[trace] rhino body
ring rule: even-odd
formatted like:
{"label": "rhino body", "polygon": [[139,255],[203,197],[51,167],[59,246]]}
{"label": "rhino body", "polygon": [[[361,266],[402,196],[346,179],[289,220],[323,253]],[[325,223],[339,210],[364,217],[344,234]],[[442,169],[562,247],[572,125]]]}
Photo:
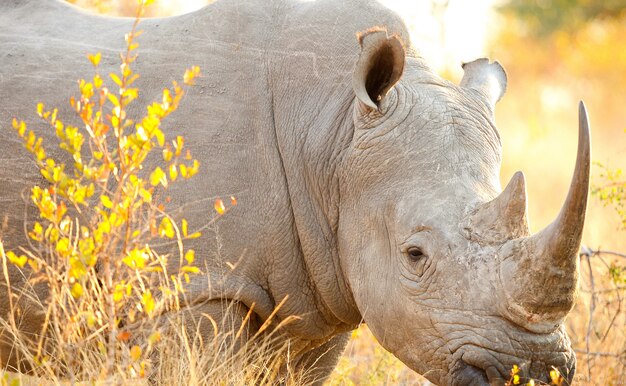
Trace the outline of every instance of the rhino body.
{"label": "rhino body", "polygon": [[[301,318],[285,327],[300,362],[326,354],[317,364],[321,381],[332,368],[347,341],[348,332],[365,320],[382,345],[418,372],[439,384],[484,384],[504,381],[512,364],[522,365],[528,375],[544,379],[553,364],[571,379],[576,361],[561,322],[572,306],[578,270],[575,261],[586,203],[585,158],[581,157],[572,186],[583,186],[569,195],[561,215],[541,240],[529,234],[525,218],[524,176],[517,174],[502,194],[499,181],[501,146],[493,118],[494,105],[504,92],[506,77],[500,65],[481,60],[468,64],[460,87],[439,78],[415,55],[401,17],[370,0],[296,2],[284,0],[222,1],[187,15],[141,21],[140,54],[135,69],[141,94],[137,107],[159,99],[162,87],[181,77],[186,67],[200,65],[203,75],[185,97],[179,109],[166,122],[166,136],[183,135],[202,172],[188,183],[175,184],[167,190],[174,213],[189,220],[191,229],[203,229],[203,236],[189,244],[209,276],[192,278],[189,289],[192,309],[219,315],[221,301],[236,301],[243,316],[253,304],[257,320],[261,323],[282,300],[278,321],[295,314]],[[61,109],[63,119],[70,120],[66,102],[76,91],[76,79],[94,76],[85,54],[102,52],[101,75],[114,71],[133,20],[90,15],[57,0],[4,0],[0,6],[0,213],[4,220],[2,239],[8,251],[27,244],[23,223],[37,220],[27,198],[31,186],[44,183],[31,156],[11,128],[12,117],[25,119],[30,128],[42,127],[34,115],[36,102]],[[533,262],[543,256],[570,256],[538,285],[531,282],[543,268]],[[213,199],[235,196],[239,204],[216,222],[210,222]],[[9,342],[2,342],[0,357],[3,365],[17,367]],[[566,252],[545,251],[565,233],[570,234]],[[536,291],[526,301],[512,302],[526,284]],[[34,317],[24,328],[36,334],[41,321]],[[585,140],[586,121],[581,124],[582,152],[589,147]],[[11,281],[19,286],[21,277],[11,270]],[[41,131],[52,144],[55,140],[53,131]],[[0,298],[0,313],[7,313],[8,303]],[[543,289],[561,296],[550,300]],[[507,280],[525,282],[517,286]]]}

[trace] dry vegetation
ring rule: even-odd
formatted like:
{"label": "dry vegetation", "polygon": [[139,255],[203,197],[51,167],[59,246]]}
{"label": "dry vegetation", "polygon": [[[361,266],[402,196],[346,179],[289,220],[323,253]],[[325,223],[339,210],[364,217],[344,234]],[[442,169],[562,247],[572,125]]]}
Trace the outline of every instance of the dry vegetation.
{"label": "dry vegetation", "polygon": [[[610,170],[624,164],[623,152],[626,145],[624,117],[626,74],[626,24],[623,17],[615,20],[599,20],[585,25],[575,32],[558,31],[540,38],[531,36],[510,14],[504,21],[496,38],[491,42],[492,56],[499,59],[509,71],[509,85],[507,95],[497,108],[498,121],[504,148],[503,181],[507,180],[516,170],[524,170],[528,179],[529,207],[533,229],[540,229],[554,218],[566,194],[575,157],[576,139],[576,100],[583,98],[588,105],[592,122],[594,160],[607,164]],[[626,250],[626,241],[619,219],[612,207],[603,205],[612,198],[600,194],[591,199],[581,259],[582,278],[579,302],[567,321],[568,331],[578,354],[577,384],[616,385],[626,383],[626,305],[623,300],[626,295],[625,255],[618,253]],[[236,352],[227,342],[235,341],[218,330],[213,340],[201,342],[189,337],[185,330],[174,330],[160,337],[158,342],[150,341],[153,329],[139,353],[129,344],[120,346],[117,355],[123,359],[125,380],[138,378],[143,368],[141,363],[152,359],[144,355],[148,349],[162,353],[150,362],[151,370],[159,374],[164,384],[224,384],[216,380],[230,379],[229,384],[269,384],[276,368],[282,368],[288,384],[306,384],[306,376],[284,367],[283,358],[288,355],[288,345],[276,352],[275,337],[265,337],[257,344]],[[355,332],[343,358],[329,383],[342,385],[427,384],[425,380],[407,368],[379,346],[363,325]],[[596,167],[592,183],[597,187],[606,186],[606,169]],[[102,375],[102,367],[94,366],[86,373],[89,379],[110,379],[111,374]],[[124,7],[112,9],[113,1],[96,1],[96,9],[124,13]],[[51,368],[43,375],[47,382],[61,383],[58,371]],[[95,345],[95,351],[84,351],[85,358],[104,359]],[[620,176],[612,173],[616,194],[620,194]],[[37,384],[41,381],[17,376],[16,380]],[[180,361],[162,360],[170,357],[185,358]],[[202,371],[208,363],[213,372]],[[87,5],[85,1],[75,0],[78,5]],[[5,375],[4,383],[12,381]],[[68,294],[75,296],[70,286]]]}

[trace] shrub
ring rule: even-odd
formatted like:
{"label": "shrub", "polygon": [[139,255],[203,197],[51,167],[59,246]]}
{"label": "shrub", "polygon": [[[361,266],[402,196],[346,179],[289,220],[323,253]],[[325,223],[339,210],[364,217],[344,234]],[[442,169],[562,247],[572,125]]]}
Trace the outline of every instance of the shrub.
{"label": "shrub", "polygon": [[[190,231],[186,219],[177,224],[167,213],[155,193],[156,189],[165,189],[169,184],[193,177],[199,171],[199,164],[184,147],[184,139],[180,136],[166,142],[161,122],[178,107],[186,85],[191,85],[200,72],[195,66],[184,72],[184,85],[174,81],[171,87],[163,89],[162,100],[147,106],[146,114],[136,121],[127,116],[129,107],[139,95],[139,90],[132,86],[139,76],[132,69],[136,56],[139,20],[150,0],[140,0],[136,18],[131,31],[126,36],[126,51],[122,53],[119,73],[108,74],[113,86],[99,74],[100,53],[87,56],[96,70],[93,79],[79,81],[80,96],[70,99],[70,105],[80,118],[82,126],[76,127],[62,122],[57,109],[48,110],[41,102],[37,106],[37,115],[55,131],[60,147],[74,163],[69,166],[48,155],[42,139],[22,121],[14,119],[13,127],[35,159],[47,186],[34,186],[30,196],[39,213],[40,220],[33,225],[28,234],[36,248],[18,252],[1,250],[4,259],[21,269],[27,264],[32,271],[31,282],[43,282],[49,293],[45,302],[46,318],[40,334],[35,341],[21,334],[13,312],[3,326],[16,336],[17,349],[39,376],[81,378],[94,379],[94,368],[85,368],[86,363],[93,364],[96,358],[104,360],[96,378],[107,379],[113,377],[132,378],[145,376],[151,355],[162,338],[159,328],[151,328],[143,339],[137,336],[145,324],[163,313],[180,310],[188,275],[200,274],[200,269],[194,265],[194,250],[184,248],[184,241],[201,236],[199,232]],[[174,257],[157,253],[152,246],[154,241],[163,239],[175,240],[178,245],[179,270],[168,273],[168,260]],[[161,164],[148,171],[144,161],[155,152],[160,152]],[[219,214],[224,213],[224,204],[220,200],[215,204]],[[4,276],[10,289],[9,276]]]}

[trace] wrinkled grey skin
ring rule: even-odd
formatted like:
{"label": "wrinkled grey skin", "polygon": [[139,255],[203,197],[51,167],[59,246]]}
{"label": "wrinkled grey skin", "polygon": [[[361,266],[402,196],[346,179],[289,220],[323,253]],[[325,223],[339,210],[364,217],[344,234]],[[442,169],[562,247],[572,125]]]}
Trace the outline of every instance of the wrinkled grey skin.
{"label": "wrinkled grey skin", "polygon": [[[520,365],[526,375],[544,379],[552,365],[572,379],[576,360],[561,322],[573,305],[577,276],[575,258],[539,285],[529,283],[543,271],[535,262],[543,241],[529,237],[525,216],[525,190],[522,174],[516,175],[505,192],[500,195],[501,142],[494,124],[494,105],[504,92],[507,78],[499,65],[482,60],[468,64],[460,87],[439,78],[413,53],[406,29],[398,15],[369,0],[296,2],[279,0],[221,1],[196,12],[172,18],[143,20],[137,86],[142,92],[138,107],[158,98],[162,87],[181,77],[186,67],[199,64],[204,74],[168,121],[166,136],[182,135],[201,166],[201,174],[188,183],[176,184],[166,192],[177,214],[189,219],[191,229],[203,229],[203,237],[188,245],[202,261],[207,275],[192,280],[190,291],[192,313],[207,312],[219,320],[222,301],[236,301],[235,317],[244,315],[253,304],[258,324],[287,296],[277,315],[278,321],[295,314],[301,318],[285,327],[297,359],[304,366],[326,353],[316,364],[320,381],[327,376],[347,342],[347,333],[364,320],[382,345],[413,369],[439,385],[501,384],[514,363]],[[43,182],[33,161],[9,125],[13,117],[24,119],[54,144],[53,133],[36,122],[35,103],[61,107],[64,120],[71,120],[66,101],[77,92],[75,79],[93,76],[85,53],[102,52],[101,74],[115,71],[131,21],[89,15],[57,0],[4,0],[0,6],[0,216],[4,219],[1,237],[8,251],[25,244],[24,215],[29,223],[36,219],[32,206],[26,205],[29,187]],[[209,227],[212,199],[236,195],[239,205]],[[22,324],[25,331],[37,334],[42,312],[24,302],[28,315]],[[11,340],[5,337],[0,348],[2,365],[27,371],[10,352]],[[559,286],[562,296],[549,304],[543,301],[555,276],[571,278]],[[515,304],[520,292],[512,280],[518,276],[532,296]],[[12,286],[25,287],[24,278],[10,268]],[[568,254],[580,243],[580,236],[572,236]],[[0,313],[7,313],[7,298],[0,298]],[[572,213],[585,214],[580,205]],[[527,262],[523,271],[517,261]]]}

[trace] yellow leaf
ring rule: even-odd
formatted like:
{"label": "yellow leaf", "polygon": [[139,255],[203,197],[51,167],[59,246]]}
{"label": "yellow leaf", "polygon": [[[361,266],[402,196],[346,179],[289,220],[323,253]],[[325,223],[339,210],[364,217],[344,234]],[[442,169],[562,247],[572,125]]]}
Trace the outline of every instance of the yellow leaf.
{"label": "yellow leaf", "polygon": [[44,106],[43,103],[38,103],[37,106],[37,113],[41,118],[43,115],[43,110]]}
{"label": "yellow leaf", "polygon": [[90,329],[94,328],[96,325],[97,320],[95,316],[93,314],[89,313],[87,316],[87,324]]}
{"label": "yellow leaf", "polygon": [[[115,107],[119,107],[120,103],[119,104],[119,100],[115,94],[109,93],[108,92],[107,96],[109,100]],[[119,116],[119,114],[116,114],[116,116]]]}
{"label": "yellow leaf", "polygon": [[181,268],[181,272],[188,273],[199,273],[200,271],[198,267],[192,266],[184,266]]}
{"label": "yellow leaf", "polygon": [[126,99],[128,103],[129,102],[137,98],[138,96],[138,89],[136,88],[126,88],[128,89],[124,90],[123,95]]}
{"label": "yellow leaf", "polygon": [[161,222],[159,228],[159,235],[162,237],[173,238],[175,234],[175,232],[172,224],[169,218],[168,217],[164,217]]}
{"label": "yellow leaf", "polygon": [[193,264],[195,257],[195,252],[193,249],[189,249],[185,254],[184,259],[185,257],[185,259],[189,265]]}
{"label": "yellow leaf", "polygon": [[95,75],[93,81],[94,86],[98,89],[100,89],[103,83],[103,82],[102,78],[98,75]]}
{"label": "yellow leaf", "polygon": [[121,88],[122,82],[118,75],[114,73],[110,73],[109,75],[112,80]]}
{"label": "yellow leaf", "polygon": [[165,138],[163,132],[159,129],[158,128],[154,130],[154,135],[156,136],[159,146],[164,146],[165,140]]}
{"label": "yellow leaf", "polygon": [[172,158],[173,157],[173,153],[169,147],[169,143],[167,146],[168,147],[164,147],[162,153],[163,151],[163,158],[165,162],[169,162]]}
{"label": "yellow leaf", "polygon": [[552,384],[554,385],[558,385],[558,386],[562,385],[563,381],[563,379],[558,369],[554,368],[549,372]]}
{"label": "yellow leaf", "polygon": [[10,251],[6,253],[6,255],[10,262],[17,266],[21,268],[25,265],[28,259],[26,255],[21,255],[18,257],[14,252]]}
{"label": "yellow leaf", "polygon": [[187,178],[189,178],[191,177],[197,173],[199,169],[199,164],[198,160],[194,160],[193,162],[193,166],[189,167],[187,167]]}
{"label": "yellow leaf", "polygon": [[145,312],[149,315],[154,311],[155,303],[154,299],[149,290],[143,294],[141,302],[144,307]]}
{"label": "yellow leaf", "polygon": [[90,54],[88,56],[89,61],[91,62],[94,67],[96,67],[98,66],[101,59],[101,53],[99,52],[94,55]]}
{"label": "yellow leaf", "polygon": [[145,203],[151,203],[152,201],[152,193],[148,190],[141,188],[139,191],[139,193],[141,197]]}
{"label": "yellow leaf", "polygon": [[225,211],[225,207],[223,202],[221,199],[217,199],[216,201],[215,199],[214,207],[218,214],[222,215]]}
{"label": "yellow leaf", "polygon": [[104,195],[102,195],[100,196],[102,204],[105,208],[111,209],[113,207],[113,203],[108,196]]}
{"label": "yellow leaf", "polygon": [[144,269],[149,259],[149,255],[144,250],[140,250],[135,247],[127,256],[122,259],[122,262],[131,268],[138,269]]}
{"label": "yellow leaf", "polygon": [[39,263],[36,260],[30,259],[29,258],[28,263],[29,265],[34,272],[38,272],[40,269]]}
{"label": "yellow leaf", "polygon": [[175,149],[175,153],[176,157],[179,157],[181,154],[182,150],[184,146],[184,138],[181,136],[177,136],[175,141],[173,141],[173,144]]}
{"label": "yellow leaf", "polygon": [[135,345],[130,350],[130,355],[132,360],[135,361],[139,360],[141,356],[142,352],[141,348],[139,346]]}
{"label": "yellow leaf", "polygon": [[175,164],[171,164],[169,168],[169,176],[172,181],[175,181],[178,176],[178,171]]}
{"label": "yellow leaf", "polygon": [[41,241],[43,238],[43,229],[42,225],[38,222],[36,222],[33,226],[32,230],[29,234],[30,238],[36,241]]}
{"label": "yellow leaf", "polygon": [[136,127],[136,134],[138,139],[143,142],[147,142],[149,138],[147,133],[145,129],[141,124],[137,124]]}
{"label": "yellow leaf", "polygon": [[196,77],[200,76],[200,69],[198,66],[194,66],[185,71],[183,79],[185,84],[189,85],[193,85]]}
{"label": "yellow leaf", "polygon": [[156,186],[160,184],[164,186],[165,187],[167,187],[167,179],[165,174],[163,170],[159,167],[158,167],[151,173],[150,178],[150,182],[152,186]]}
{"label": "yellow leaf", "polygon": [[150,335],[149,340],[149,341],[151,344],[155,344],[161,341],[162,337],[160,331],[157,330]]}
{"label": "yellow leaf", "polygon": [[182,222],[182,233],[184,237],[187,237],[188,233],[188,223],[186,219],[183,219]]}
{"label": "yellow leaf", "polygon": [[165,110],[166,109],[167,109],[172,102],[172,98],[170,90],[166,88],[166,89],[163,90],[162,99],[162,104]]}
{"label": "yellow leaf", "polygon": [[72,249],[72,245],[70,244],[70,240],[66,237],[62,237],[58,242],[57,240],[56,250],[59,254],[63,255],[67,255]]}
{"label": "yellow leaf", "polygon": [[77,299],[81,297],[82,296],[84,291],[83,288],[80,283],[76,282],[72,287],[71,289],[71,293],[73,297]]}

